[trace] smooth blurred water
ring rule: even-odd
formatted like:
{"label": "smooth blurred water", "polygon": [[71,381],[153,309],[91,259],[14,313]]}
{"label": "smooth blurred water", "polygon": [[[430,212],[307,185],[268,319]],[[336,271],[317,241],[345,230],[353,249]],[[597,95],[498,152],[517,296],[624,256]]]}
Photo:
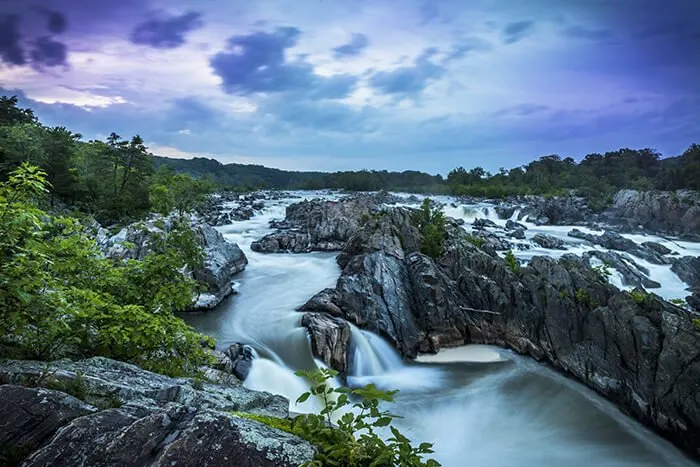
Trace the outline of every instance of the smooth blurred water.
{"label": "smooth blurred water", "polygon": [[[628,417],[588,389],[528,359],[489,346],[469,346],[422,358],[417,362],[404,362],[392,347],[378,336],[352,326],[348,383],[352,385],[376,384],[379,388],[400,390],[392,411],[403,416],[398,425],[412,440],[434,442],[435,456],[445,467],[480,466],[509,467],[550,466],[574,467],[671,466],[697,465],[673,446]],[[272,218],[283,219],[285,206],[299,199],[267,202],[265,211],[252,219],[219,228],[228,240],[239,244],[249,259],[249,265],[237,279],[239,294],[228,299],[217,309],[206,313],[187,315],[186,319],[200,331],[216,337],[220,349],[237,342],[253,345],[258,355],[244,384],[249,388],[281,394],[289,399],[291,412],[319,411],[320,401],[311,399],[299,406],[293,401],[308,388],[307,382],[293,373],[297,370],[322,366],[313,356],[306,330],[300,326],[301,313],[294,310],[323,288],[334,286],[340,272],[333,254],[259,254],[250,250],[250,244],[270,231],[268,223]],[[570,253],[591,249],[578,240],[565,237],[571,227],[538,227],[528,224],[527,239],[539,231],[567,240]],[[446,214],[467,220],[487,216],[499,224],[505,224],[505,220],[495,219],[492,207],[485,213],[483,205],[451,207],[447,205]],[[664,293],[677,296],[684,284],[667,268],[646,264],[655,280],[663,279]],[[700,251],[695,244],[645,237],[685,252]],[[525,261],[535,254],[553,255],[562,253],[534,248],[515,254]],[[443,196],[440,202],[453,201]]]}

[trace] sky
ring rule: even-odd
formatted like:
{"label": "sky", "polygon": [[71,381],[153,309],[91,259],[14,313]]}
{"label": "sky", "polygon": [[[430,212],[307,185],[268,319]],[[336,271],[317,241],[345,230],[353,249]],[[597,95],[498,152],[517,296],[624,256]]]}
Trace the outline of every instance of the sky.
{"label": "sky", "polygon": [[550,153],[579,159],[590,153],[629,148],[653,148],[668,156],[681,154],[691,143],[700,142],[700,0],[78,0],[0,0],[0,94],[16,95],[48,125],[63,125],[88,139],[104,138],[113,131],[126,138],[139,133],[155,154],[179,158],[203,157],[296,170],[412,169],[445,174],[454,167],[511,168]]}

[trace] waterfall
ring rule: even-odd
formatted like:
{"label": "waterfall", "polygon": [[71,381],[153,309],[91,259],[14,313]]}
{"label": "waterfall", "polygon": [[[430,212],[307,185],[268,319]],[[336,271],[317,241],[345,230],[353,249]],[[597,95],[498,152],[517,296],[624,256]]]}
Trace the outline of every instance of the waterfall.
{"label": "waterfall", "polygon": [[519,208],[515,210],[513,214],[510,218],[510,220],[517,221],[519,220],[521,209]]}
{"label": "waterfall", "polygon": [[361,377],[381,375],[390,371],[399,369],[403,367],[403,362],[396,350],[391,347],[385,340],[370,332],[362,330],[351,324],[350,350],[351,356],[349,371],[349,375]]}

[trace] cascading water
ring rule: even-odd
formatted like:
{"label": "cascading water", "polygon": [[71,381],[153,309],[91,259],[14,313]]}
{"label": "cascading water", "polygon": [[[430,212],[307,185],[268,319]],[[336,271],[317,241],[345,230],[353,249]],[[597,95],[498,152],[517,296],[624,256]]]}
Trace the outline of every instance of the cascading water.
{"label": "cascading water", "polygon": [[[373,383],[382,388],[400,390],[392,411],[402,416],[398,426],[415,441],[426,441],[435,443],[435,457],[446,467],[460,467],[464,465],[505,467],[540,466],[588,467],[592,465],[610,467],[637,466],[694,465],[675,448],[619,412],[616,408],[577,383],[562,377],[528,359],[483,346],[452,349],[433,357],[421,358],[418,363],[404,362],[390,344],[377,335],[351,326],[348,385]],[[257,351],[258,355],[244,384],[249,388],[283,395],[291,401],[290,409],[295,412],[318,411],[320,402],[311,398],[302,405],[293,404],[297,397],[308,389],[307,382],[293,373],[297,370],[323,366],[313,358],[307,331],[300,325],[301,313],[294,310],[321,289],[334,285],[340,273],[333,254],[259,254],[250,250],[250,243],[269,232],[268,222],[273,218],[284,218],[284,206],[299,199],[268,202],[264,212],[250,220],[221,227],[221,232],[231,241],[239,244],[249,259],[249,265],[239,278],[239,293],[211,312],[186,317],[199,331],[215,336],[221,349],[234,342],[250,343]],[[497,219],[492,205],[486,214],[483,205],[448,205],[445,210],[447,215],[465,220],[465,230],[476,217],[488,217],[501,226],[506,220]],[[564,239],[570,227],[528,225],[527,238],[541,231]],[[676,251],[697,248],[698,244],[686,244],[657,239]],[[594,248],[569,238],[570,252]],[[528,252],[515,251],[520,258],[528,258]],[[552,252],[536,250],[538,255]]]}

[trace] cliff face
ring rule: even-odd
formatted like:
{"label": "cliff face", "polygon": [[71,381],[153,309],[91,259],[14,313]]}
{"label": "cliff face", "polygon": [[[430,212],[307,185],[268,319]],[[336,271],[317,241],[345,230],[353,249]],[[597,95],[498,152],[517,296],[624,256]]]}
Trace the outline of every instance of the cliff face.
{"label": "cliff face", "polygon": [[673,235],[684,235],[700,237],[700,194],[696,192],[687,190],[680,190],[675,192],[653,191],[642,192],[634,190],[621,190],[613,197],[613,204],[602,216],[605,220],[629,225],[633,227],[641,226],[650,231]]}
{"label": "cliff face", "polygon": [[[700,401],[697,383],[700,379],[700,331],[691,320],[699,316],[641,291],[635,296],[617,289],[579,257],[567,254],[559,261],[537,256],[529,264],[514,271],[496,254],[488,254],[472,244],[466,234],[456,225],[448,225],[448,238],[442,256],[435,260],[419,253],[420,235],[411,224],[411,212],[403,208],[393,208],[382,217],[370,220],[352,236],[337,259],[343,270],[335,288],[325,290],[309,301],[301,310],[338,316],[386,337],[404,356],[413,357],[418,353],[436,351],[442,347],[474,343],[497,344],[547,362],[581,381],[616,403],[623,409],[695,455],[700,456]],[[328,342],[329,332],[323,337],[332,350],[314,349],[321,355],[333,354],[338,361],[338,348],[348,343]],[[311,333],[322,331],[310,328]]]}
{"label": "cliff face", "polygon": [[126,465],[159,466],[171,465],[196,466],[206,465],[275,466],[296,466],[313,459],[314,450],[308,443],[288,434],[251,420],[233,415],[234,410],[277,416],[288,416],[288,401],[279,396],[247,390],[231,375],[209,370],[207,377],[218,381],[196,384],[189,380],[166,377],[143,370],[135,366],[103,358],[92,358],[75,362],[64,360],[49,363],[28,361],[0,361],[0,465],[48,466],[53,465],[121,466]]}

